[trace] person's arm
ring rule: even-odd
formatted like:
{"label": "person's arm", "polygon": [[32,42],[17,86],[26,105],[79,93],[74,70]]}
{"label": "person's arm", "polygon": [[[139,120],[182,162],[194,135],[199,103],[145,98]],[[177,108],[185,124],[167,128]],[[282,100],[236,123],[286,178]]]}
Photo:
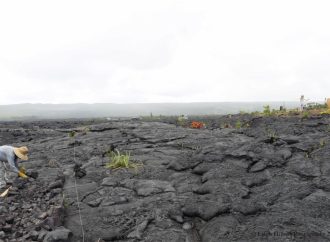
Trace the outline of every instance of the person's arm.
{"label": "person's arm", "polygon": [[19,171],[17,163],[17,158],[14,156],[7,156],[7,159],[10,166],[12,170],[18,173],[19,173]]}

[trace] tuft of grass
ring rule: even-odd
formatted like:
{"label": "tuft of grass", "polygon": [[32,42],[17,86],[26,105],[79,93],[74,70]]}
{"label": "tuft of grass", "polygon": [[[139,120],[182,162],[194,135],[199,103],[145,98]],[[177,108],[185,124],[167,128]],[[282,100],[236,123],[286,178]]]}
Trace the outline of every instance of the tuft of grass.
{"label": "tuft of grass", "polygon": [[326,145],[326,141],[323,139],[321,139],[320,142],[320,148],[322,148]]}
{"label": "tuft of grass", "polygon": [[115,149],[115,151],[108,152],[108,154],[107,154],[110,160],[110,162],[106,163],[106,168],[111,169],[127,169],[132,168],[137,169],[139,166],[139,164],[135,164],[130,161],[131,155],[130,157],[130,152],[125,152],[125,154],[121,154],[119,150]]}
{"label": "tuft of grass", "polygon": [[272,143],[276,142],[278,140],[278,136],[276,132],[276,131],[268,129],[266,129],[267,135],[269,139],[269,142]]}
{"label": "tuft of grass", "polygon": [[70,138],[73,138],[76,134],[76,132],[74,131],[70,131],[68,135],[69,135]]}
{"label": "tuft of grass", "polygon": [[242,128],[242,124],[240,120],[237,120],[236,124],[235,122],[235,128],[237,129],[241,129]]}

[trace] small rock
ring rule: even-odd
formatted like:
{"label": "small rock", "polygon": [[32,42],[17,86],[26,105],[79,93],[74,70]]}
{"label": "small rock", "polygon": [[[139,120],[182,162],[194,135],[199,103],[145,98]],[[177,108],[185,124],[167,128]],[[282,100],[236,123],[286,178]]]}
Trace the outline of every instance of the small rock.
{"label": "small rock", "polygon": [[280,140],[281,139],[286,142],[286,143],[290,145],[291,144],[295,144],[300,142],[299,139],[300,138],[296,136],[282,135],[284,136],[280,136]]}
{"label": "small rock", "polygon": [[25,205],[24,203],[22,207],[23,209],[27,209],[31,208],[31,205],[27,203]]}
{"label": "small rock", "polygon": [[103,186],[116,186],[117,184],[117,182],[111,177],[108,177],[104,178],[101,184]]}
{"label": "small rock", "polygon": [[287,160],[292,157],[292,152],[288,149],[282,149],[284,150],[280,150],[279,149],[278,154],[280,154],[284,160]]}
{"label": "small rock", "polygon": [[68,242],[71,236],[72,236],[72,232],[69,230],[63,227],[61,227],[53,231],[49,232],[48,232],[43,241],[46,242]]}
{"label": "small rock", "polygon": [[49,185],[49,189],[52,190],[50,189],[62,188],[63,186],[64,185],[62,180],[58,180],[54,182]]}
{"label": "small rock", "polygon": [[83,169],[81,164],[77,164],[77,162],[74,167],[75,177],[80,178],[84,177],[86,175],[86,171],[84,168]]}
{"label": "small rock", "polygon": [[34,230],[35,231],[30,232],[29,234],[29,238],[36,241],[38,239],[39,233],[38,232]]}
{"label": "small rock", "polygon": [[103,199],[104,198],[99,198],[94,200],[93,200],[87,203],[89,206],[94,207],[98,207],[101,203]]}
{"label": "small rock", "polygon": [[126,203],[128,202],[128,198],[124,197],[120,197],[117,199],[115,199],[115,203],[117,204],[121,204]]}
{"label": "small rock", "polygon": [[168,182],[167,181],[153,180],[138,180],[136,186],[136,191],[139,196],[149,196],[153,194],[161,193],[166,192],[175,192],[175,188]]}
{"label": "small rock", "polygon": [[121,215],[125,212],[122,210],[118,209],[111,214],[114,216],[116,216]]}
{"label": "small rock", "polygon": [[303,177],[317,177],[321,175],[320,169],[309,160],[303,157],[302,158],[298,156],[290,160],[290,161],[288,165],[290,169],[291,170],[295,172],[297,174]]}
{"label": "small rock", "polygon": [[47,212],[44,212],[38,216],[38,218],[43,220],[44,219],[48,216]]}
{"label": "small rock", "polygon": [[170,212],[169,210],[168,216],[173,220],[179,223],[183,223],[183,221],[182,212],[177,210],[171,210]]}
{"label": "small rock", "polygon": [[29,178],[30,177],[34,179],[37,179],[38,175],[38,172],[37,171],[27,170],[26,174]]}
{"label": "small rock", "polygon": [[0,206],[0,214],[4,214],[8,212],[8,209],[4,206]]}
{"label": "small rock", "polygon": [[136,227],[134,231],[133,231],[126,237],[131,238],[141,239],[144,231],[147,227],[150,220],[146,220],[144,221]]}
{"label": "small rock", "polygon": [[193,174],[202,175],[210,170],[210,166],[206,164],[203,163],[199,165],[194,168],[192,172]]}
{"label": "small rock", "polygon": [[17,208],[18,207],[14,205],[10,207],[9,206],[9,210],[12,212],[16,210]]}
{"label": "small rock", "polygon": [[165,160],[161,162],[161,164],[166,166],[169,165],[170,161],[166,160]]}
{"label": "small rock", "polygon": [[60,188],[56,188],[52,190],[51,193],[51,197],[55,197],[54,196],[61,193],[62,191],[62,189]]}
{"label": "small rock", "polygon": [[266,211],[267,207],[266,204],[260,202],[252,201],[251,201],[247,200],[249,201],[240,202],[233,204],[233,209],[247,216],[248,215],[254,215],[261,212]]}
{"label": "small rock", "polygon": [[103,201],[102,205],[103,207],[110,206],[114,205],[116,203],[112,200],[106,199],[107,200]]}
{"label": "small rock", "polygon": [[40,232],[37,239],[38,241],[42,241],[48,232],[44,230]]}
{"label": "small rock", "polygon": [[267,165],[264,161],[260,161],[256,163],[250,168],[251,173],[252,172],[256,172],[264,170],[267,166]]}
{"label": "small rock", "polygon": [[14,238],[19,238],[23,236],[23,235],[22,231],[16,231],[14,234]]}
{"label": "small rock", "polygon": [[80,170],[75,172],[75,176],[78,178],[82,178],[83,177],[87,175],[85,174],[87,174],[85,170],[81,169]]}
{"label": "small rock", "polygon": [[63,175],[69,177],[73,175],[74,173],[72,169],[67,169],[63,171]]}
{"label": "small rock", "polygon": [[182,227],[184,230],[189,230],[193,228],[193,224],[188,222],[185,222]]}
{"label": "small rock", "polygon": [[202,202],[189,203],[185,205],[182,209],[183,214],[187,215],[185,216],[193,217],[197,216],[201,218],[206,221],[210,220],[214,217],[229,210],[229,205],[221,202],[209,201],[200,201]]}
{"label": "small rock", "polygon": [[6,224],[6,225],[2,227],[2,230],[7,233],[11,233],[12,231],[12,225],[8,224]]}
{"label": "small rock", "polygon": [[0,239],[6,238],[5,237],[5,232],[4,231],[0,231]]}
{"label": "small rock", "polygon": [[[22,189],[26,187],[27,180],[23,180],[22,178],[20,179],[16,179],[14,184],[17,189]],[[14,189],[11,189],[11,191],[14,191]]]}
{"label": "small rock", "polygon": [[24,241],[28,241],[27,240],[30,236],[31,235],[27,234],[25,235],[21,238],[23,242]]}
{"label": "small rock", "polygon": [[184,166],[184,165],[177,161],[172,161],[167,167],[167,169],[171,169],[177,171],[182,171],[188,169],[188,167]]}
{"label": "small rock", "polygon": [[8,224],[12,224],[14,221],[14,216],[10,216],[5,219]]}

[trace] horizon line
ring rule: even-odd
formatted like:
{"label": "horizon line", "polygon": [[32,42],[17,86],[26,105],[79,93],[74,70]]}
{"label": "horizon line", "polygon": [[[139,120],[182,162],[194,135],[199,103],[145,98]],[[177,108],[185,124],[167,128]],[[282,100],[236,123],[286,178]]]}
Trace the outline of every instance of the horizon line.
{"label": "horizon line", "polygon": [[[199,103],[199,104],[203,103],[207,104],[208,103],[269,103],[276,103],[295,102],[299,102],[299,100],[294,101],[292,100],[286,100],[284,101],[204,101],[200,101],[180,102],[145,102],[125,103],[105,102],[100,102],[90,103],[86,102],[66,103],[38,103],[40,102],[32,103],[18,103],[4,104],[0,104],[0,106],[21,105],[82,105],[80,104],[87,105],[108,104],[121,105],[125,105],[146,104],[194,104]],[[321,102],[319,99],[318,101],[314,101],[317,102]]]}

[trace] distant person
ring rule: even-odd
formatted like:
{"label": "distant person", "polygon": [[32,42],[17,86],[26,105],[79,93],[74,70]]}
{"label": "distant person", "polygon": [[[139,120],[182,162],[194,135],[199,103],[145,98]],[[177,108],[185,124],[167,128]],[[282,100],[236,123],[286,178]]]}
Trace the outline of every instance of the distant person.
{"label": "distant person", "polygon": [[18,175],[22,177],[27,178],[27,176],[21,172],[20,171],[18,167],[18,160],[20,159],[24,161],[28,161],[28,148],[24,146],[19,148],[14,147],[6,145],[2,146],[0,146],[0,189],[5,187],[8,183],[12,183],[13,181]]}
{"label": "distant person", "polygon": [[310,99],[305,99],[304,95],[301,95],[300,100],[300,111],[303,111],[304,110],[305,102],[309,100]]}

